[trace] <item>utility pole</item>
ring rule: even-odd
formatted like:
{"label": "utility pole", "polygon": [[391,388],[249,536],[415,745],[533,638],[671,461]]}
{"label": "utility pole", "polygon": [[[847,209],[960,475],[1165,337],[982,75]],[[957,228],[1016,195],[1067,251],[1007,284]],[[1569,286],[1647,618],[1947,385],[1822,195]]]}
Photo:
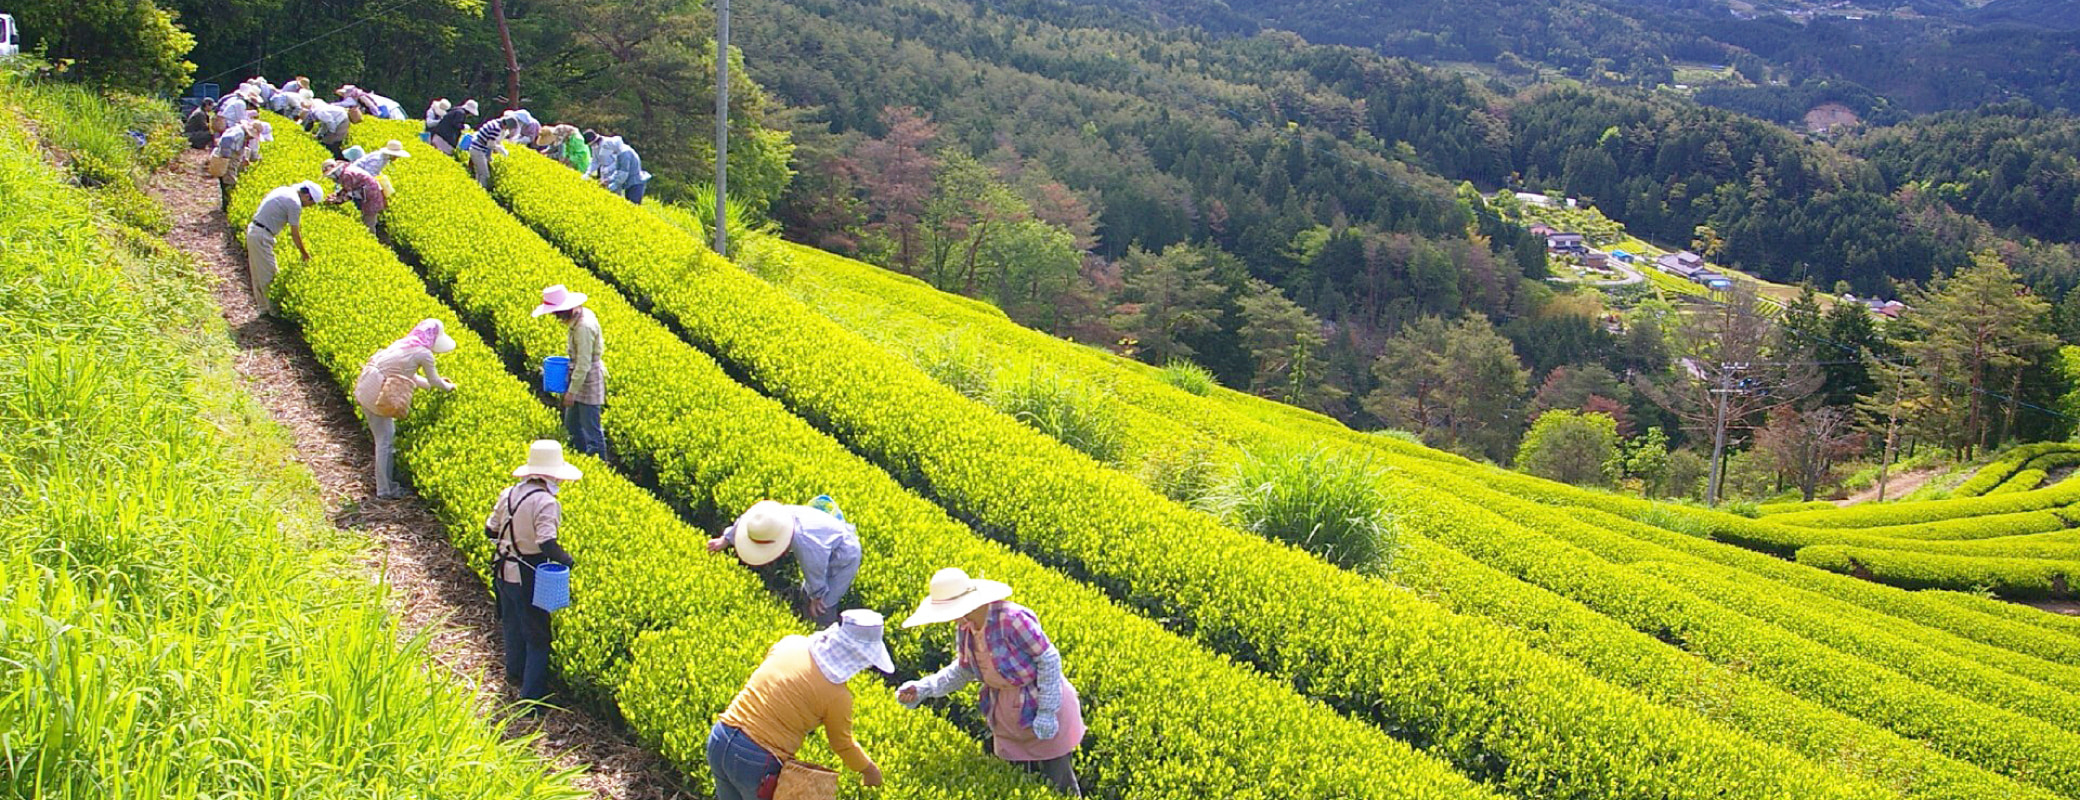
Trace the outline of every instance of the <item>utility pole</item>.
{"label": "utility pole", "polygon": [[717,253],[726,257],[728,253],[726,211],[728,135],[729,43],[729,0],[718,0],[717,75],[716,98],[715,197],[714,249]]}
{"label": "utility pole", "polygon": [[1896,455],[1899,412],[1903,394],[1905,368],[1902,366],[1895,369],[1895,392],[1888,419],[1885,441],[1885,449],[1878,476],[1877,502],[1883,502],[1886,498],[1886,493],[1888,486],[1888,471]]}
{"label": "utility pole", "polygon": [[1715,508],[1719,500],[1723,478],[1723,467],[1728,419],[1727,397],[1735,391],[1731,384],[1734,371],[1742,365],[1723,362],[1718,365],[1718,387],[1711,390],[1714,400],[1714,444],[1707,490],[1707,505]]}
{"label": "utility pole", "polygon": [[506,110],[512,110],[520,107],[521,100],[520,87],[520,71],[510,33],[507,19],[503,9],[503,0],[491,0],[491,9],[496,21],[496,25],[506,62],[507,78],[507,95]]}

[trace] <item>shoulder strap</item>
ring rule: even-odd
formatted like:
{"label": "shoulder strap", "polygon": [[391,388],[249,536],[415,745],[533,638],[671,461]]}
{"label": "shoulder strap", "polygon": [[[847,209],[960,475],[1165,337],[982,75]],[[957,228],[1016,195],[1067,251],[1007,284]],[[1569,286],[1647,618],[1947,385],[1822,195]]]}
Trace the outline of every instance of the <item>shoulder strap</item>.
{"label": "shoulder strap", "polygon": [[[536,486],[530,491],[522,493],[516,498],[510,490],[507,494],[506,511],[508,516],[499,533],[499,540],[501,545],[512,543],[513,527],[518,506],[527,499],[537,494],[549,492],[548,488]],[[512,488],[517,489],[528,485],[524,482]]]}

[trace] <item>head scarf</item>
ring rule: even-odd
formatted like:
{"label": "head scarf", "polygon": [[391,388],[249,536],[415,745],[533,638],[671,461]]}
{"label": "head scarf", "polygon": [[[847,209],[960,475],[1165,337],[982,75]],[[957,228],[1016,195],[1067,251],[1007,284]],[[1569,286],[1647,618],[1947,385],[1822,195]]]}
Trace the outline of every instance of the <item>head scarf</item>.
{"label": "head scarf", "polygon": [[405,348],[416,347],[430,350],[445,330],[441,320],[429,318],[421,321],[405,336],[397,340],[392,346],[399,348]]}

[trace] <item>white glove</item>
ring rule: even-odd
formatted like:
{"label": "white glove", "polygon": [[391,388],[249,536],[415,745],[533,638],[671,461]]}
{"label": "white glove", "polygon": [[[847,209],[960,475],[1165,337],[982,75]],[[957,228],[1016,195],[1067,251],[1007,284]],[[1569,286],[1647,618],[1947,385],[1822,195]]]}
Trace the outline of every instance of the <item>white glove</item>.
{"label": "white glove", "polygon": [[[898,688],[897,693],[899,703],[906,708],[917,709],[926,698],[925,694],[918,681],[909,681],[904,683]],[[903,695],[913,692],[914,693],[908,702],[902,700]]]}

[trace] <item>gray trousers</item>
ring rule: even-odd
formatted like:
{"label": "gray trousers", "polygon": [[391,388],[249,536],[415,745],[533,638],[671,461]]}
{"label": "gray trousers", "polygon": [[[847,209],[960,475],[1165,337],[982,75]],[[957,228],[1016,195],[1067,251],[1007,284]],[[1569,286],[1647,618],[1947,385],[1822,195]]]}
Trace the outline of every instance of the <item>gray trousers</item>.
{"label": "gray trousers", "polygon": [[1081,791],[1074,770],[1074,752],[1060,757],[1043,761],[1009,762],[1016,766],[1041,776],[1058,791],[1071,797],[1081,797]]}
{"label": "gray trousers", "polygon": [[363,410],[372,436],[374,448],[373,455],[377,494],[377,498],[390,498],[402,494],[394,476],[394,446],[396,430],[396,420],[378,414],[364,406]]}
{"label": "gray trousers", "polygon": [[484,189],[490,189],[491,175],[489,164],[489,153],[473,149],[469,153],[470,164],[477,180]]}

